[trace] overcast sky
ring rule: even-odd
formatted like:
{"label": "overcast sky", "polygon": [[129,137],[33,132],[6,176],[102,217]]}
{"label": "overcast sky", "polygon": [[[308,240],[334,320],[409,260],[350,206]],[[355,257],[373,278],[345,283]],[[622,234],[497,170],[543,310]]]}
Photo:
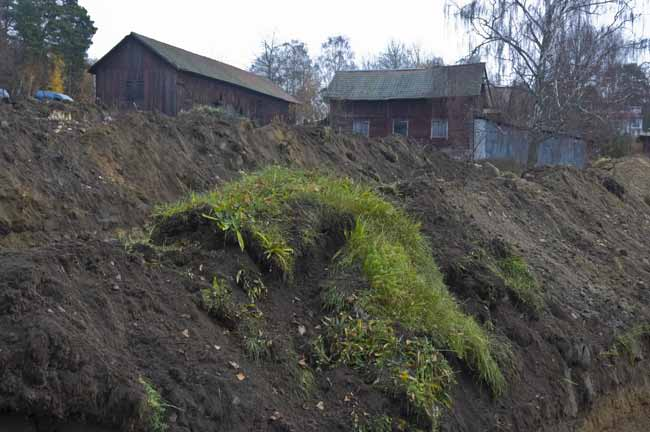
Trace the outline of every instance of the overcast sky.
{"label": "overcast sky", "polygon": [[[90,58],[100,58],[126,35],[132,31],[248,70],[260,48],[261,42],[274,36],[280,42],[292,39],[299,39],[307,44],[312,57],[316,56],[322,43],[328,36],[342,34],[350,38],[359,63],[363,58],[381,51],[389,39],[393,38],[409,44],[418,44],[426,51],[442,57],[447,64],[453,64],[468,51],[466,31],[445,18],[444,8],[445,0],[330,0],[316,2],[303,0],[114,0],[79,0],[80,4],[86,8],[98,29],[89,52]],[[650,18],[646,14],[643,20],[647,24]],[[641,25],[644,32],[650,25]],[[456,0],[462,4],[468,0]]]}
{"label": "overcast sky", "polygon": [[131,31],[243,68],[248,69],[260,48],[261,41],[274,35],[278,41],[297,39],[306,42],[313,57],[318,52],[321,44],[328,36],[342,34],[349,37],[359,60],[365,56],[380,51],[391,38],[421,45],[425,50],[443,58],[448,63],[453,63],[466,52],[467,42],[463,40],[462,31],[455,31],[453,24],[446,23],[444,12],[444,0],[329,0],[317,2],[310,1],[268,0],[80,0],[80,4],[86,8],[98,29],[89,52],[90,58],[99,58]]}

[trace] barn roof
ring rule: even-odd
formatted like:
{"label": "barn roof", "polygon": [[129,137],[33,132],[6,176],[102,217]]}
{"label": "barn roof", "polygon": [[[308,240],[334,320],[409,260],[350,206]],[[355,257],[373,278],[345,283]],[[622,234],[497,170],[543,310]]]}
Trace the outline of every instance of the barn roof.
{"label": "barn roof", "polygon": [[[129,38],[135,39],[153,51],[165,61],[178,70],[192,73],[232,84],[260,93],[293,103],[300,103],[297,99],[287,93],[274,83],[264,77],[215,60],[144,36],[136,33],[131,33],[122,42]],[[90,68],[90,72],[94,73],[101,62],[111,54],[112,50]]]}
{"label": "barn roof", "polygon": [[363,100],[416,99],[461,96],[477,96],[481,94],[481,90],[486,74],[484,62],[464,65],[444,66],[435,66],[428,68],[416,69],[382,70],[344,71],[337,72],[325,93],[326,97],[330,99]]}

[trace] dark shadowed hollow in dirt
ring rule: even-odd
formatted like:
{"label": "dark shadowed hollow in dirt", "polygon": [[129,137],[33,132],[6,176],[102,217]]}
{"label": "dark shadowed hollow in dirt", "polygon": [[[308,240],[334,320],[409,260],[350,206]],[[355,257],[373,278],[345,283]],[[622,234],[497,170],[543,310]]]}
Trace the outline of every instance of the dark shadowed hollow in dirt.
{"label": "dark shadowed hollow in dirt", "polygon": [[[404,391],[385,389],[390,369],[360,367],[370,359],[348,339],[331,337],[332,305],[344,305],[360,322],[373,316],[357,302],[372,284],[360,266],[341,272],[336,263],[356,222],[352,214],[318,216],[312,201],[293,201],[285,218],[293,222],[287,245],[279,245],[270,256],[291,256],[294,272],[289,278],[247,231],[242,229],[243,249],[210,218],[210,207],[162,220],[155,208],[203,191],[220,190],[229,182],[270,165],[317,171],[336,178],[351,178],[420,223],[443,279],[463,313],[472,317],[499,350],[493,352],[507,385],[496,395],[472,362],[433,340],[454,375],[442,388],[449,403],[438,405],[439,431],[648,431],[650,331],[650,161],[643,158],[602,161],[583,171],[570,168],[535,169],[520,176],[505,172],[499,175],[480,164],[457,162],[401,139],[370,140],[339,135],[325,128],[292,127],[276,124],[258,128],[249,122],[198,111],[171,118],[149,113],[109,115],[93,107],[26,104],[0,106],[0,430],[37,431],[215,431],[376,431],[430,429],[432,425]],[[380,335],[395,344],[431,336],[400,325]],[[361,327],[352,334],[372,334],[372,327]],[[344,362],[337,353],[355,354]],[[308,225],[315,236],[301,235]]]}

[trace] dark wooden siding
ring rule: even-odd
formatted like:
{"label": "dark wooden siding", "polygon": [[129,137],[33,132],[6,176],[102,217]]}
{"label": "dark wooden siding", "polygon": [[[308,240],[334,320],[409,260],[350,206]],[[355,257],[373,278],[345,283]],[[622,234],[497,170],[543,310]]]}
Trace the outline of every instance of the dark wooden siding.
{"label": "dark wooden siding", "polygon": [[293,121],[293,115],[289,102],[224,82],[177,70],[139,41],[131,38],[126,38],[96,67],[96,95],[99,102],[112,107],[123,109],[134,108],[158,111],[170,115],[175,115],[182,110],[188,110],[197,105],[222,106],[266,124],[276,118]]}
{"label": "dark wooden siding", "polygon": [[[467,148],[471,143],[473,131],[473,116],[482,109],[482,96],[464,97],[425,99],[412,99],[380,101],[330,101],[330,125],[337,130],[351,132],[353,119],[367,119],[370,123],[370,137],[382,137],[392,134],[393,119],[409,120],[409,137],[442,146],[451,146]],[[448,119],[448,139],[431,139],[431,119]]]}
{"label": "dark wooden siding", "polygon": [[177,83],[177,111],[190,109],[195,105],[201,105],[220,106],[263,123],[268,123],[275,118],[279,118],[289,121],[293,120],[288,102],[221,81],[210,79],[197,75],[185,72],[179,72]]}
{"label": "dark wooden siding", "polygon": [[[96,72],[96,94],[98,101],[107,105],[123,109],[133,107],[135,102],[139,109],[154,110],[171,115],[176,115],[176,83],[177,71],[140,43],[131,39],[127,39],[107,58],[102,63]],[[129,96],[129,90],[138,85],[142,86],[142,99],[134,101]]]}

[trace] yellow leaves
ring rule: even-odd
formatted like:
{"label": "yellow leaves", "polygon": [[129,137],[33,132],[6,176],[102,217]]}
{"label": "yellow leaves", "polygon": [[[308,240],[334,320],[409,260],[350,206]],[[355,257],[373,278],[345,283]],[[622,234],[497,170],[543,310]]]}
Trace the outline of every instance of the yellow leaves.
{"label": "yellow leaves", "polygon": [[52,64],[53,64],[50,76],[48,85],[51,91],[62,93],[64,92],[64,86],[63,73],[65,64],[62,58],[58,55],[54,57]]}

